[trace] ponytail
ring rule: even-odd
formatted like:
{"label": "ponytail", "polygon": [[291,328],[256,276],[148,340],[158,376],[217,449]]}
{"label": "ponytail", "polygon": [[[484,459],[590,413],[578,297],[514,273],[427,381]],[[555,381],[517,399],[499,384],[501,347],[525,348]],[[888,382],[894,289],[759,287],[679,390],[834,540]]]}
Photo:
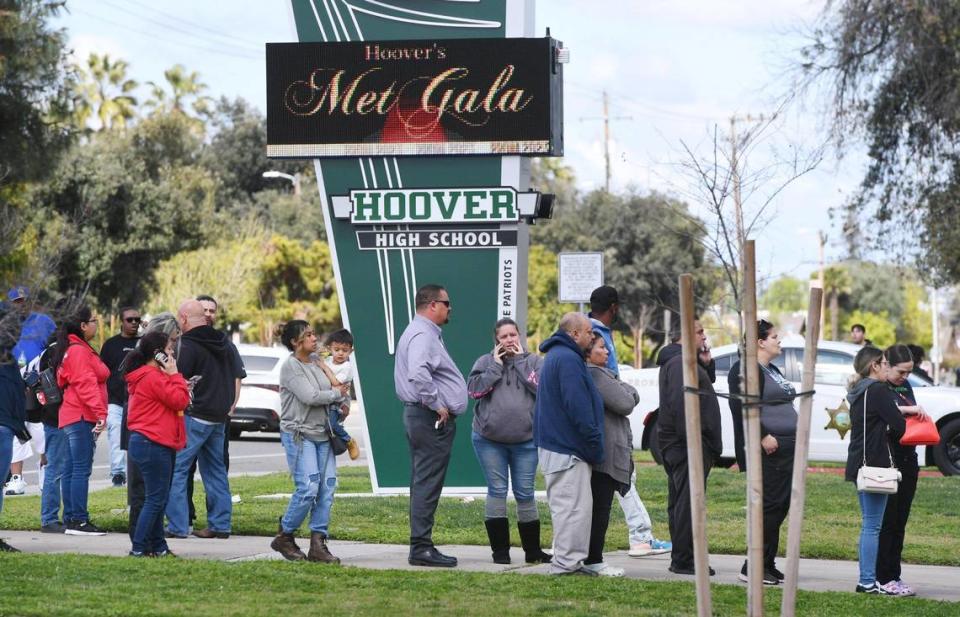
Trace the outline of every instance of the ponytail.
{"label": "ponytail", "polygon": [[50,366],[55,371],[60,367],[67,352],[69,344],[69,337],[71,334],[78,337],[86,343],[81,327],[83,323],[89,322],[92,318],[92,311],[88,305],[82,305],[73,313],[64,319],[57,331],[56,345],[50,362]]}
{"label": "ponytail", "polygon": [[880,349],[871,345],[867,345],[860,349],[854,359],[853,366],[855,373],[849,381],[847,387],[848,391],[852,391],[856,385],[863,379],[869,377],[871,366],[879,360],[883,359],[884,355]]}
{"label": "ponytail", "polygon": [[169,341],[169,336],[160,330],[146,333],[139,341],[134,349],[130,351],[120,364],[120,372],[125,375],[138,369],[143,366],[159,352],[164,352]]}

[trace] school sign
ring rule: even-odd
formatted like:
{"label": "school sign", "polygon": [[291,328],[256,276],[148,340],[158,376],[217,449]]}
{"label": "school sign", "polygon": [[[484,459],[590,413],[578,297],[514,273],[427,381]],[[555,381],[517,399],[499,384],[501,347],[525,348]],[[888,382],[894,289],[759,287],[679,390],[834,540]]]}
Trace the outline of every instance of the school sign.
{"label": "school sign", "polygon": [[[533,13],[531,0],[485,0],[477,2],[438,2],[434,0],[290,0],[299,42],[267,45],[268,154],[273,157],[314,157],[344,324],[354,333],[358,397],[364,408],[371,479],[376,493],[401,493],[409,488],[409,455],[402,419],[402,409],[394,394],[393,372],[396,341],[415,313],[414,298],[417,287],[432,281],[448,288],[454,309],[443,340],[464,376],[477,357],[493,348],[492,324],[503,316],[524,324],[526,313],[528,222],[548,210],[550,198],[529,191],[529,161],[521,156],[562,154],[562,71],[557,40],[532,38]],[[470,442],[472,404],[460,419],[446,483],[449,492],[486,486]]]}

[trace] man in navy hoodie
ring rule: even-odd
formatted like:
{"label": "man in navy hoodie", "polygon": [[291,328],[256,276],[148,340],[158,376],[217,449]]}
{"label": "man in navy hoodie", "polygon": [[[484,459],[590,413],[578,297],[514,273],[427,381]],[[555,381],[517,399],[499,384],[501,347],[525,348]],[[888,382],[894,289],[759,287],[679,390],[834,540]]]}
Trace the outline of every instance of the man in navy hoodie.
{"label": "man in navy hoodie", "polygon": [[550,574],[568,574],[597,575],[583,566],[583,560],[588,556],[589,536],[592,514],[591,465],[604,460],[603,409],[602,399],[586,369],[584,352],[593,337],[592,324],[585,315],[571,312],[563,316],[556,332],[538,348],[546,354],[539,381],[534,422],[534,439],[538,449],[540,468],[545,477],[548,501],[552,516],[554,553]]}

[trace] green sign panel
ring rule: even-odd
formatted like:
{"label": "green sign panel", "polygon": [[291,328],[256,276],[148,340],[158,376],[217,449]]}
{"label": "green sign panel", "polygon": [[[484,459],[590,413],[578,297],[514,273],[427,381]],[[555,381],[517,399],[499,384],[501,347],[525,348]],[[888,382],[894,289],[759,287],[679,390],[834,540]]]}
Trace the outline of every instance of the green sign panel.
{"label": "green sign panel", "polygon": [[[528,235],[524,217],[532,217],[538,196],[528,193],[529,161],[516,156],[424,157],[365,156],[356,158],[318,159],[315,163],[345,326],[354,334],[358,380],[356,389],[365,413],[369,464],[375,492],[407,492],[409,485],[409,452],[402,420],[402,408],[394,394],[393,371],[396,342],[415,313],[415,289],[429,282],[447,287],[454,309],[443,341],[465,376],[478,356],[493,348],[492,324],[502,316],[525,322]],[[292,0],[293,14],[300,42],[340,42],[524,37],[533,35],[533,13],[531,0],[485,0],[481,2],[441,2],[434,0]],[[472,404],[460,419],[446,482],[447,492],[486,486],[470,442]]]}

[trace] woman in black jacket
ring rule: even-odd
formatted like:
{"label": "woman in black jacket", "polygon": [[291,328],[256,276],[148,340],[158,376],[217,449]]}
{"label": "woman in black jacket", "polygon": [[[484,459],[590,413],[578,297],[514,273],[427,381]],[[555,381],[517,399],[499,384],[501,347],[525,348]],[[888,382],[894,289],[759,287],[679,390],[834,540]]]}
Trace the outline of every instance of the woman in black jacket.
{"label": "woman in black jacket", "polygon": [[[869,345],[860,350],[854,360],[855,374],[848,388],[847,398],[851,408],[851,436],[845,473],[846,481],[856,482],[859,470],[862,466],[893,467],[893,462],[887,432],[902,434],[905,428],[905,420],[887,383],[889,365],[881,350]],[[863,519],[859,543],[859,580],[855,592],[888,595],[890,591],[876,583],[876,568],[880,530],[888,498],[887,494],[857,491]]]}
{"label": "woman in black jacket", "polygon": [[[915,595],[914,590],[901,580],[901,559],[906,526],[918,481],[919,468],[915,446],[904,446],[899,443],[903,433],[890,430],[889,439],[893,462],[902,475],[897,493],[888,496],[880,532],[876,571],[877,583],[892,595],[910,596]],[[887,386],[893,394],[900,411],[905,414],[915,413],[921,418],[925,417],[924,411],[916,402],[913,390],[907,378],[914,369],[913,353],[908,346],[900,344],[889,347],[885,352],[889,367],[887,378]]]}
{"label": "woman in black jacket", "polygon": [[[797,422],[797,415],[793,402],[796,391],[772,361],[782,353],[778,328],[766,320],[759,320],[758,325],[758,359],[762,405],[760,409],[763,494],[763,584],[776,586],[785,576],[774,565],[779,546],[780,529],[789,509],[791,493]],[[740,361],[729,370],[728,382],[731,394],[740,393]],[[731,397],[730,404],[735,426],[742,426],[742,402]],[[742,437],[736,445],[738,462],[744,469]],[[740,580],[747,581],[748,564],[745,560],[739,576]]]}

